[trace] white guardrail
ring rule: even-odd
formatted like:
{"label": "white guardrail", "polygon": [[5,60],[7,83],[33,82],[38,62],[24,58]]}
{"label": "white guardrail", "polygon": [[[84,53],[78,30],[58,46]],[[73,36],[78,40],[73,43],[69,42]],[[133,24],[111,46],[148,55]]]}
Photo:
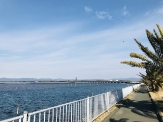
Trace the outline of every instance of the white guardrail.
{"label": "white guardrail", "polygon": [[135,85],[124,88],[118,90],[110,91],[108,92],[83,99],[71,102],[53,107],[41,110],[35,112],[29,113],[26,111],[24,111],[24,114],[13,118],[1,121],[0,122],[90,122],[97,118],[100,115],[106,111],[129,94],[130,93],[138,87],[141,86],[138,84],[136,85]]}

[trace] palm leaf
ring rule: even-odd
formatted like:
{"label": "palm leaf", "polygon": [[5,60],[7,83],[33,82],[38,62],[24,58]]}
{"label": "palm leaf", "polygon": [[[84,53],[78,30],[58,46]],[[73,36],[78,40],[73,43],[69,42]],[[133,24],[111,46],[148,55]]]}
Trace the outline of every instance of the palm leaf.
{"label": "palm leaf", "polygon": [[163,33],[162,29],[159,24],[156,24],[157,27],[159,31],[162,38],[163,38]]}
{"label": "palm leaf", "polygon": [[159,58],[152,52],[146,47],[143,46],[139,41],[135,39],[135,41],[143,52],[152,60],[163,65],[163,60]]}
{"label": "palm leaf", "polygon": [[140,54],[134,53],[130,53],[130,57],[138,58],[144,61],[148,61],[150,60],[146,57]]}
{"label": "palm leaf", "polygon": [[125,64],[132,66],[133,67],[145,68],[143,67],[145,67],[144,63],[140,62],[141,63],[130,61],[124,61],[120,63]]}

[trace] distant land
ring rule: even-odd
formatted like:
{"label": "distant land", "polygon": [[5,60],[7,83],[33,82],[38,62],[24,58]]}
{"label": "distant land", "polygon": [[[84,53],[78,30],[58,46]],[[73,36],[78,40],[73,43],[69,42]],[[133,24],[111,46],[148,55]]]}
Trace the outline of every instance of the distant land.
{"label": "distant land", "polygon": [[0,78],[0,81],[47,81],[52,80],[54,79],[48,78]]}
{"label": "distant land", "polygon": [[[60,78],[56,79],[46,78],[0,78],[0,81],[64,81],[71,80],[75,80],[75,78],[73,79],[64,79]],[[139,81],[142,79],[140,78],[112,78],[114,79],[78,79],[81,80],[86,80],[90,81],[91,80],[91,81],[96,80],[124,80],[135,81]]]}

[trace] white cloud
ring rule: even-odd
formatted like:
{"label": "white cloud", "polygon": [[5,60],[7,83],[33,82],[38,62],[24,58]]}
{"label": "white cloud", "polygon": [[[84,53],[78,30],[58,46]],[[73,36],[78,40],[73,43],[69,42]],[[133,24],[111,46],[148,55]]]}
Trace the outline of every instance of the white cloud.
{"label": "white cloud", "polygon": [[127,10],[126,4],[123,8],[122,16],[130,15],[130,14]]}
{"label": "white cloud", "polygon": [[[59,77],[66,78],[72,78],[76,77],[83,78],[112,78],[117,77],[116,73],[120,77],[126,77],[129,75],[133,76],[135,73],[135,77],[141,69],[136,69],[120,64],[121,61],[128,60],[134,60],[129,58],[129,52],[139,49],[133,40],[134,37],[139,39],[146,38],[145,33],[145,27],[152,28],[155,26],[148,23],[142,24],[132,23],[134,24],[128,24],[128,26],[121,26],[110,29],[94,31],[87,33],[73,34],[69,33],[69,36],[64,37],[60,35],[66,35],[67,31],[71,29],[71,27],[67,30],[62,29],[55,32],[54,30],[50,28],[45,31],[32,31],[33,35],[30,35],[30,31],[26,33],[23,37],[28,40],[24,40],[20,45],[11,46],[7,48],[7,45],[11,43],[14,44],[15,41],[21,42],[22,38],[18,37],[22,34],[22,32],[16,32],[21,34],[13,38],[13,37],[12,33],[7,33],[6,36],[1,43],[7,41],[6,45],[1,46],[0,48],[6,47],[6,50],[14,50],[18,48],[25,47],[25,54],[23,51],[23,55],[27,55],[34,51],[43,51],[38,55],[33,55],[32,57],[24,58],[20,55],[12,55],[5,59],[2,56],[0,59],[0,66],[1,68],[0,77],[38,77],[38,78],[42,77],[59,78]],[[88,48],[82,45],[87,45],[91,43],[92,46]],[[50,52],[46,52],[48,48],[54,48]],[[125,50],[132,46],[132,50],[130,51]],[[44,38],[38,41],[40,39],[39,34]],[[53,32],[55,36],[51,35]],[[78,28],[74,29],[78,31]],[[52,37],[55,40],[51,40]],[[124,72],[124,68],[127,69]],[[63,26],[59,28],[64,28]],[[14,42],[10,39],[12,38]],[[32,36],[29,38],[28,36]]]}
{"label": "white cloud", "polygon": [[125,16],[129,14],[129,13],[130,12],[124,11],[122,15]]}
{"label": "white cloud", "polygon": [[88,12],[92,12],[93,11],[90,7],[86,6],[85,7],[85,11]]}
{"label": "white cloud", "polygon": [[112,16],[108,13],[110,12],[104,11],[100,11],[98,12],[99,11],[95,12],[97,17],[100,19],[106,19],[106,18],[110,20],[112,19]]}
{"label": "white cloud", "polygon": [[149,15],[149,12],[147,12],[146,11],[145,16]]}
{"label": "white cloud", "polygon": [[126,10],[126,4],[123,8],[123,10]]}
{"label": "white cloud", "polygon": [[[129,53],[132,52],[141,53],[140,49],[135,43],[133,39],[135,38],[139,40],[143,45],[148,46],[150,45],[147,40],[145,33],[145,29],[154,30],[152,29],[156,27],[154,23],[158,23],[163,26],[162,18],[163,19],[162,15],[154,13],[153,15],[151,12],[151,16],[140,18],[141,21],[136,22],[132,22],[125,25],[120,25],[115,27],[102,30],[91,31],[76,33],[81,30],[80,26],[86,26],[88,25],[72,24],[64,25],[49,27],[45,27],[39,28],[32,30],[27,30],[23,31],[21,30],[3,33],[0,34],[0,52],[1,50],[0,65],[1,68],[0,73],[0,77],[34,77],[38,78],[42,77],[59,78],[76,78],[74,77],[83,78],[104,78],[106,79],[120,77],[137,77],[138,72],[143,72],[143,70],[120,64],[121,61],[128,60],[134,60],[129,57]],[[104,14],[100,14],[102,16]]]}
{"label": "white cloud", "polygon": [[[13,31],[5,33],[1,33],[0,36],[1,36],[0,40],[1,46],[0,44],[0,49],[5,50],[11,51],[22,52],[29,50],[34,50],[41,49],[41,47],[45,47],[50,45],[52,46],[55,42],[55,48],[60,45],[63,41],[59,40],[58,36],[62,36],[62,33],[65,33],[65,37],[67,35],[66,32],[69,31],[69,33],[73,32],[76,27],[75,28],[76,24],[74,22],[73,26],[70,22],[69,25],[63,25],[59,27],[56,26],[52,27],[43,27],[38,29],[28,30]],[[79,26],[81,25],[77,24],[79,28]],[[61,43],[58,43],[59,42]]]}
{"label": "white cloud", "polygon": [[163,14],[163,7],[159,7],[161,8],[156,9],[156,13],[161,14]]}
{"label": "white cloud", "polygon": [[0,54],[2,56],[6,56],[8,54]]}

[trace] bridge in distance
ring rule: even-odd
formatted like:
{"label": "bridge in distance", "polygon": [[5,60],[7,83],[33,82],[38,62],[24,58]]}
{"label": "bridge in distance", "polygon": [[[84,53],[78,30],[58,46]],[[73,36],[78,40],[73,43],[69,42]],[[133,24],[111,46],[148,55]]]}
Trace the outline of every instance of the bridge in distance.
{"label": "bridge in distance", "polygon": [[140,83],[140,82],[125,80],[46,80],[32,81],[18,81],[14,80],[16,81],[0,81],[0,83],[121,83],[132,84],[136,84]]}
{"label": "bridge in distance", "polygon": [[89,80],[84,81],[80,80],[82,81],[78,80],[80,81],[67,81],[69,82],[82,83],[120,83],[133,84],[139,84],[140,82],[133,81],[125,80],[93,80],[89,81]]}

